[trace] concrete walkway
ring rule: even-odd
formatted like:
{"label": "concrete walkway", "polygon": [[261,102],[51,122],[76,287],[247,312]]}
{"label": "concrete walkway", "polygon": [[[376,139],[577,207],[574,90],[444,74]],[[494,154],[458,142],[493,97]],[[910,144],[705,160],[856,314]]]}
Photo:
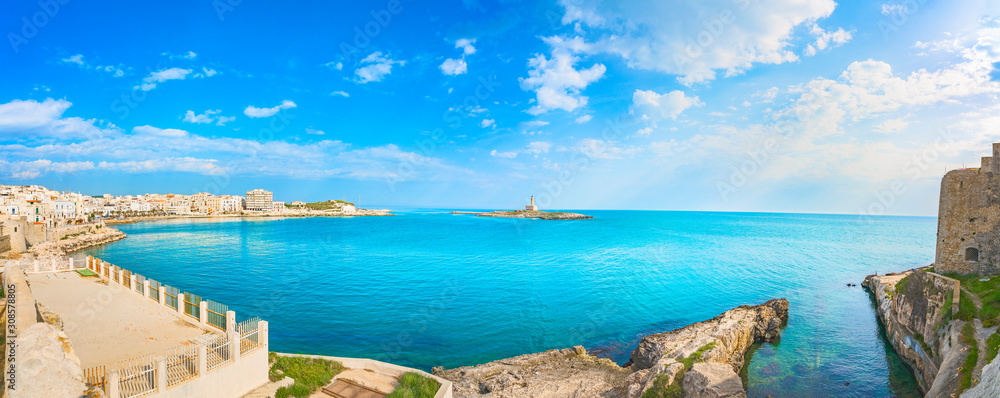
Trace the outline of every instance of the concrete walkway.
{"label": "concrete walkway", "polygon": [[109,286],[97,277],[83,278],[75,272],[64,272],[55,274],[33,274],[28,277],[32,293],[37,301],[62,317],[64,328],[84,369],[101,365],[116,366],[120,361],[146,354],[161,356],[168,349],[184,344],[192,344],[188,341],[207,332],[169,313],[170,309],[121,286]]}

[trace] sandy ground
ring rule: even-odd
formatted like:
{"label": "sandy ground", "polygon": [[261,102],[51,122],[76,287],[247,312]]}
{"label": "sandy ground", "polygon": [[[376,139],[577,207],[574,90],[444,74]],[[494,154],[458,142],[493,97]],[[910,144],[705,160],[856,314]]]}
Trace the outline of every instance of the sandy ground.
{"label": "sandy ground", "polygon": [[169,313],[170,309],[119,286],[109,286],[96,277],[82,278],[75,271],[53,274],[30,274],[28,278],[35,299],[62,317],[65,331],[84,369],[101,365],[116,366],[119,361],[147,354],[162,356],[166,350],[184,344],[191,344],[188,340],[203,335],[205,331]]}

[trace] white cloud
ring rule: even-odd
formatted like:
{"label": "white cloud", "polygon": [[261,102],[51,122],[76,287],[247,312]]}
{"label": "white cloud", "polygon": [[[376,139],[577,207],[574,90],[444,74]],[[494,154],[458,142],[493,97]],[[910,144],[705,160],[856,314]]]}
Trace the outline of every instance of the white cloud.
{"label": "white cloud", "polygon": [[846,31],[842,28],[838,28],[836,31],[828,32],[819,27],[817,24],[813,24],[810,32],[817,40],[807,46],[804,52],[806,56],[814,56],[818,51],[822,51],[828,48],[834,48],[843,45],[852,39],[852,32]]}
{"label": "white cloud", "polygon": [[325,64],[323,65],[332,69],[338,70],[338,71],[343,69],[343,63],[341,62],[332,62],[332,61]]}
{"label": "white cloud", "polygon": [[188,59],[193,59],[197,57],[197,54],[191,51],[189,51],[189,52],[185,54],[180,56],[181,58]]}
{"label": "white cloud", "polygon": [[586,69],[577,70],[573,67],[580,59],[571,52],[580,46],[583,41],[576,41],[566,42],[559,38],[552,37],[543,39],[552,47],[551,59],[542,54],[537,54],[528,61],[529,70],[527,78],[518,78],[522,89],[535,91],[537,102],[535,106],[529,109],[528,113],[536,115],[556,109],[572,111],[587,104],[588,98],[580,94],[581,91],[604,75],[606,68],[603,64],[595,64]]}
{"label": "white cloud", "polygon": [[688,97],[683,91],[677,90],[662,94],[659,94],[651,90],[636,90],[633,95],[633,104],[630,111],[640,119],[645,121],[655,128],[658,122],[667,118],[675,120],[681,113],[690,108],[704,105],[697,96],[693,97]]}
{"label": "white cloud", "polygon": [[509,152],[499,152],[496,150],[491,150],[490,155],[494,157],[507,158],[515,158],[518,154],[518,152],[511,151]]}
{"label": "white cloud", "polygon": [[771,0],[753,1],[707,0],[692,2],[677,0],[618,1],[608,0],[558,0],[565,10],[562,20],[563,25],[581,23],[594,29],[590,37],[598,37],[586,51],[593,53],[610,53],[622,57],[631,68],[653,70],[680,76],[678,80],[686,85],[715,79],[717,70],[725,70],[725,76],[737,75],[758,64],[779,64],[798,60],[797,56],[790,50],[794,34],[799,26],[808,26],[819,19],[830,16],[836,6],[834,0]]}
{"label": "white cloud", "polygon": [[452,59],[448,58],[439,67],[442,72],[446,75],[458,75],[463,74],[467,72],[467,65],[464,59]]}
{"label": "white cloud", "polygon": [[455,48],[459,48],[463,49],[463,56],[468,55],[472,55],[477,51],[473,45],[476,41],[475,37],[471,39],[464,38],[456,41],[455,44]]}
{"label": "white cloud", "polygon": [[495,120],[493,119],[483,119],[480,124],[480,127],[485,128],[493,126],[495,126]]}
{"label": "white cloud", "polygon": [[[77,118],[61,118],[62,113],[72,104],[64,100],[48,100],[43,102],[17,100],[0,105],[0,134],[6,135],[11,132],[25,135],[15,143],[0,143],[0,174],[29,178],[34,178],[50,173],[67,173],[88,170],[133,173],[170,172],[186,172],[208,175],[281,176],[299,179],[327,178],[331,177],[385,181],[388,177],[398,181],[415,180],[442,180],[453,181],[473,175],[471,171],[450,165],[443,160],[404,150],[392,144],[373,147],[357,148],[337,140],[323,140],[300,144],[276,140],[266,142],[228,137],[210,138],[178,129],[166,129],[148,125],[136,126],[129,134],[112,125],[102,129],[95,126],[96,121]],[[417,172],[400,174],[400,164],[418,164]],[[47,137],[43,140],[34,140],[38,137]]]}
{"label": "white cloud", "polygon": [[525,128],[533,128],[545,126],[550,124],[550,123],[546,121],[536,120],[531,120],[533,121],[529,121],[521,123],[521,126]]}
{"label": "white cloud", "polygon": [[593,116],[589,114],[585,114],[575,119],[575,123],[579,124],[583,124],[588,122],[592,120]]}
{"label": "white cloud", "polygon": [[895,119],[887,120],[875,126],[874,131],[885,134],[890,134],[897,133],[901,131],[907,127],[911,123],[904,118]]}
{"label": "white cloud", "polygon": [[637,130],[636,134],[639,136],[647,136],[651,134],[653,130],[653,129],[649,127],[646,127],[641,129]]}
{"label": "white cloud", "polygon": [[206,77],[210,77],[216,75],[218,72],[215,70],[211,68],[207,68],[203,67],[202,69]]}
{"label": "white cloud", "polygon": [[149,91],[156,88],[157,84],[170,80],[183,80],[194,71],[190,69],[184,69],[175,67],[150,73],[151,74],[143,79],[144,83],[139,86],[143,91]]}
{"label": "white cloud", "polygon": [[355,82],[363,84],[370,82],[378,82],[390,74],[393,65],[405,65],[406,61],[394,60],[384,55],[380,52],[374,52],[360,61],[361,66],[355,70]]}
{"label": "white cloud", "polygon": [[222,112],[217,109],[215,110],[206,110],[201,114],[197,114],[191,110],[187,111],[184,116],[183,121],[187,123],[202,124],[206,124],[214,122],[219,126],[222,126],[229,122],[235,120],[235,117],[225,116],[215,116]]}
{"label": "white cloud", "polygon": [[314,135],[325,135],[325,132],[321,130],[316,129],[309,127],[311,128],[306,128],[305,131],[307,134]]}
{"label": "white cloud", "polygon": [[33,100],[16,100],[0,105],[0,136],[20,136],[32,138],[45,137],[50,137],[77,138],[98,137],[120,133],[117,127],[108,123],[103,127],[96,126],[102,122],[96,119],[85,119],[77,117],[63,118],[63,114],[72,104],[68,101],[48,98],[41,102]]}
{"label": "white cloud", "polygon": [[185,115],[183,121],[187,123],[204,124],[211,123],[213,120],[212,114],[213,115],[220,112],[219,110],[208,110],[201,114],[196,115],[194,111],[188,110]]}
{"label": "white cloud", "polygon": [[74,63],[83,66],[85,65],[82,54],[76,54],[61,60],[64,63]]}
{"label": "white cloud", "polygon": [[551,143],[543,141],[533,141],[526,145],[524,149],[503,152],[495,150],[491,150],[490,154],[492,157],[505,158],[514,158],[521,154],[526,154],[533,155],[536,159],[542,154],[548,153],[553,146]]}
{"label": "white cloud", "polygon": [[333,96],[350,97],[349,93],[348,93],[344,91],[335,91],[330,94]]}
{"label": "white cloud", "polygon": [[439,67],[443,74],[448,75],[460,75],[467,72],[467,64],[465,60],[466,56],[474,54],[477,51],[473,45],[477,39],[470,39],[464,38],[456,41],[455,43],[455,47],[463,50],[461,57],[456,59],[452,58],[446,59]]}
{"label": "white cloud", "polygon": [[249,106],[244,110],[244,114],[252,118],[260,118],[273,116],[281,110],[295,108],[297,105],[293,102],[289,100],[284,100],[282,103],[276,106],[268,108],[258,108],[253,106]]}

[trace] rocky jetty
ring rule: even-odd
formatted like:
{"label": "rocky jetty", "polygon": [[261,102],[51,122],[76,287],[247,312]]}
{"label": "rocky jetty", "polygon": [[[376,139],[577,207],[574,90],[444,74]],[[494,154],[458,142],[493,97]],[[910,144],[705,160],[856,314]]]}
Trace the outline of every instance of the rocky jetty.
{"label": "rocky jetty", "polygon": [[42,259],[56,257],[62,257],[69,253],[113,242],[125,238],[126,234],[116,229],[104,226],[95,232],[66,237],[63,239],[41,243],[33,246],[29,249],[29,253],[34,254],[36,258]]}
{"label": "rocky jetty", "polygon": [[577,213],[563,212],[554,212],[523,210],[518,210],[516,211],[495,211],[491,212],[477,213],[476,216],[481,217],[519,218],[526,218],[548,220],[565,220],[592,219],[593,217]]}
{"label": "rocky jetty", "polygon": [[550,351],[500,360],[481,365],[451,369],[435,368],[433,374],[454,381],[454,397],[564,397],[569,396],[639,398],[649,389],[660,395],[669,389],[680,392],[686,397],[746,397],[739,375],[746,352],[753,343],[777,339],[788,315],[788,300],[776,299],[756,306],[740,306],[711,319],[668,332],[645,336],[631,355],[632,366],[623,368],[609,360],[590,356],[583,347]]}

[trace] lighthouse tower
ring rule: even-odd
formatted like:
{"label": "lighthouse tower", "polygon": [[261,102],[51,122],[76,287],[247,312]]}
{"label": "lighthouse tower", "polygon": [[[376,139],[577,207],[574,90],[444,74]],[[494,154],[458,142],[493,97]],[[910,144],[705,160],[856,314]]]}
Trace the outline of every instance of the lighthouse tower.
{"label": "lighthouse tower", "polygon": [[538,211],[538,207],[535,205],[533,196],[531,196],[530,203],[530,205],[525,207],[525,210],[528,211]]}

